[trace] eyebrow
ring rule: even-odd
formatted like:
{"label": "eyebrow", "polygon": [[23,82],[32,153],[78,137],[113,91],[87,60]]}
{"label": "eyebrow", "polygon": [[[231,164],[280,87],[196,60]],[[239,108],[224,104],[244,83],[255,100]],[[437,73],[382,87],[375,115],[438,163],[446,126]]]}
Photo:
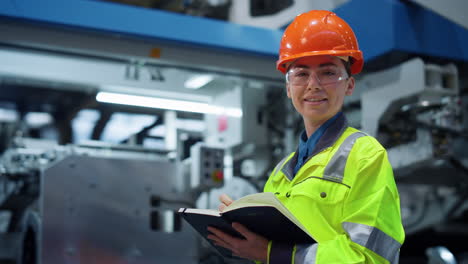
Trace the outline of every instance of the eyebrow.
{"label": "eyebrow", "polygon": [[[325,68],[323,67],[333,66],[337,67],[339,66],[332,62],[327,62],[325,63],[319,64],[318,68]],[[299,65],[292,65],[293,68],[304,68],[308,69],[311,68],[307,65],[301,64],[297,64]]]}

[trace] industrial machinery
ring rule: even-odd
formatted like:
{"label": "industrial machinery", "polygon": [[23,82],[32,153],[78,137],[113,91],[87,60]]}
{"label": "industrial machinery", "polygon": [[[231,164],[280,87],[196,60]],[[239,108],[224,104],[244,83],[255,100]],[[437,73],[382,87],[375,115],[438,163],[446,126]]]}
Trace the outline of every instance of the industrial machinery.
{"label": "industrial machinery", "polygon": [[[466,238],[468,204],[466,199],[468,192],[468,154],[466,150],[468,143],[468,125],[467,96],[461,91],[457,68],[454,64],[438,65],[423,62],[423,60],[417,58],[383,71],[366,75],[357,83],[362,89],[361,99],[362,129],[375,136],[387,149],[389,158],[392,165],[400,193],[402,216],[407,236],[407,246],[401,250],[423,250],[416,242],[419,236],[423,237],[428,248],[442,245],[458,253],[458,261],[467,259],[463,255],[466,250],[455,241]],[[453,263],[451,262],[433,262],[437,263]]]}
{"label": "industrial machinery", "polygon": [[[127,263],[151,263],[156,260],[161,263],[198,263],[202,257],[197,247],[197,238],[188,225],[182,224],[179,215],[175,213],[180,207],[195,207],[195,199],[202,190],[222,185],[223,179],[223,150],[197,145],[192,148],[191,177],[199,177],[195,180],[183,181],[190,184],[190,188],[180,187],[178,178],[188,178],[183,164],[164,157],[167,153],[134,147],[112,146],[79,146],[73,145],[59,146],[35,140],[16,138],[17,146],[10,147],[4,154],[1,161],[2,198],[0,205],[2,212],[9,212],[2,216],[2,244],[9,246],[2,248],[1,255],[2,260],[13,260],[17,263],[114,263],[123,261]],[[183,250],[174,250],[184,241]]]}
{"label": "industrial machinery", "polygon": [[[0,184],[0,260],[16,264],[111,263],[187,263],[215,264],[231,263],[218,255],[185,223],[174,212],[180,207],[218,208],[218,194],[227,193],[235,199],[260,190],[276,163],[296,148],[298,135],[302,130],[302,121],[295,112],[284,90],[284,78],[274,68],[282,28],[298,11],[315,7],[332,9],[352,25],[366,59],[365,71],[357,77],[354,95],[347,98],[343,109],[351,125],[377,138],[388,151],[400,193],[402,216],[407,235],[399,263],[468,263],[468,251],[462,242],[468,238],[468,140],[467,51],[463,48],[468,39],[464,13],[450,15],[466,6],[459,0],[457,10],[445,9],[436,1],[363,0],[307,1],[252,1],[191,1],[197,16],[204,14],[197,2],[223,6],[223,19],[269,28],[252,27],[112,3],[121,1],[11,1],[0,1]],[[169,5],[169,1],[151,1],[161,7]]]}

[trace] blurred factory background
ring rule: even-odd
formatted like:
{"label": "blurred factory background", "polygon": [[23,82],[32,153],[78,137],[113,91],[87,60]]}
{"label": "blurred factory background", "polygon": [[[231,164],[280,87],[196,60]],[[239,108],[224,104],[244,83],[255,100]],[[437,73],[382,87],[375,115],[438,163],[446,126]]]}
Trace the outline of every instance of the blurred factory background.
{"label": "blurred factory background", "polygon": [[365,56],[364,72],[358,76],[356,93],[346,101],[344,111],[352,125],[376,137],[387,148],[401,196],[402,215],[407,237],[401,251],[401,264],[468,263],[468,47],[468,2],[463,0],[154,0],[41,0],[2,0],[0,5],[0,259],[5,263],[29,264],[158,263],[208,264],[237,263],[220,258],[175,212],[180,207],[218,208],[218,194],[227,193],[236,198],[260,191],[269,173],[282,157],[295,149],[302,123],[286,96],[283,77],[274,67],[283,30],[295,15],[311,9],[333,10],[353,27]]}

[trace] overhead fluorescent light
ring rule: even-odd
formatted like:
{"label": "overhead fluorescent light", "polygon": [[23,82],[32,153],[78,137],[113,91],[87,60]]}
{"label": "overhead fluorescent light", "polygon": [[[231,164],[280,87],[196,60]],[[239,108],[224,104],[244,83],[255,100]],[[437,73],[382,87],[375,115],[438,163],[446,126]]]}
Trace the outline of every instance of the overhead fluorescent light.
{"label": "overhead fluorescent light", "polygon": [[215,106],[205,103],[194,102],[170,99],[151,97],[134,95],[105,92],[99,92],[96,97],[96,100],[100,102],[128,105],[146,107],[160,109],[174,110],[179,111],[199,113],[207,114],[226,115],[239,118],[242,117],[242,110],[238,108],[230,108]]}
{"label": "overhead fluorescent light", "polygon": [[53,122],[53,118],[52,117],[49,113],[41,112],[30,112],[26,114],[24,118],[28,126],[37,128],[38,127],[44,126],[52,123]]}
{"label": "overhead fluorescent light", "polygon": [[4,109],[0,108],[0,121],[14,122],[15,121],[19,119],[19,114],[14,110],[8,109]]}
{"label": "overhead fluorescent light", "polygon": [[199,75],[192,77],[191,77],[185,81],[185,87],[189,89],[198,89],[204,86],[213,80],[215,78],[211,75],[204,74],[206,75]]}

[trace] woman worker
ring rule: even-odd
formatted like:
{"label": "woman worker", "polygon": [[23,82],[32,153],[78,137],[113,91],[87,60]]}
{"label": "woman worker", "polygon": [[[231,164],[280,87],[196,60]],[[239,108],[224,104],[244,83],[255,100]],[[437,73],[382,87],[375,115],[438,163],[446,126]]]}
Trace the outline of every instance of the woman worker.
{"label": "woman worker", "polygon": [[[341,263],[398,263],[399,251],[405,236],[400,214],[399,196],[386,151],[376,139],[348,126],[346,118],[341,111],[345,95],[352,95],[355,85],[353,75],[358,74],[363,66],[363,57],[352,29],[347,23],[332,12],[314,10],[297,16],[284,32],[281,42],[277,67],[286,77],[286,92],[296,110],[302,117],[305,129],[300,136],[298,149],[283,159],[272,172],[263,190],[274,193],[279,199],[309,231],[317,243],[311,244],[275,243],[250,231],[239,223],[233,223],[233,227],[246,238],[240,239],[228,235],[214,228],[208,228],[212,234],[208,237],[216,244],[232,251],[234,255],[264,263],[317,263],[322,264]],[[233,201],[226,195],[221,195],[220,211]]]}

